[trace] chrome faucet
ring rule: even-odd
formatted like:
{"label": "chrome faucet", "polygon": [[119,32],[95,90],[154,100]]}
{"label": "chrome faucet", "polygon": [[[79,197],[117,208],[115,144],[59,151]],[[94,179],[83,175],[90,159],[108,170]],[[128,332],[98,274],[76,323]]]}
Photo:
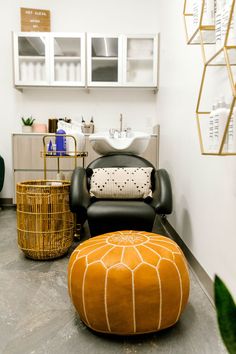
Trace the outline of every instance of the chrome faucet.
{"label": "chrome faucet", "polygon": [[130,137],[131,135],[131,128],[126,128],[128,129],[123,130],[123,116],[124,115],[120,114],[120,129],[118,130],[119,129],[110,128],[109,130],[109,134],[110,138],[115,138],[115,134],[118,138],[125,137]]}

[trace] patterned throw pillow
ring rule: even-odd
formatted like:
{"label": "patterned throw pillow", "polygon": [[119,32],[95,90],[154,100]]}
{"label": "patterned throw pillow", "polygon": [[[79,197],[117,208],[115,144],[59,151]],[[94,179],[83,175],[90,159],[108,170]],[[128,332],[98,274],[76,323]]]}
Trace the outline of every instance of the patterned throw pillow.
{"label": "patterned throw pillow", "polygon": [[145,168],[98,168],[91,170],[93,171],[90,182],[90,196],[100,199],[138,199],[143,198],[152,197],[151,182],[151,173],[153,169],[150,167]]}

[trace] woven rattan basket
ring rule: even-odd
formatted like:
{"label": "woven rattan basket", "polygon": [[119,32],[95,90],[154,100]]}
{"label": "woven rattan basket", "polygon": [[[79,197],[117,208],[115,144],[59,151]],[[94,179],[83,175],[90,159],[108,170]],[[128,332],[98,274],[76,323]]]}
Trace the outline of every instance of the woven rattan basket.
{"label": "woven rattan basket", "polygon": [[73,240],[74,222],[73,215],[70,211],[69,206],[69,193],[70,183],[67,181],[34,180],[22,182],[17,184],[17,220],[18,242],[20,249],[24,252],[27,257],[34,259],[50,259],[59,257],[66,253],[71,245]]}

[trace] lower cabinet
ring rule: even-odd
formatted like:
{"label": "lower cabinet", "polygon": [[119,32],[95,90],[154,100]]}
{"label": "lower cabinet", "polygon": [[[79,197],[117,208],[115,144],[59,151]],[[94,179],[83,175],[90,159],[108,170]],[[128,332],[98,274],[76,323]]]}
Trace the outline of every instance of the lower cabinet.
{"label": "lower cabinet", "polygon": [[[13,204],[16,204],[16,183],[27,180],[44,179],[44,160],[40,153],[43,151],[43,134],[30,133],[28,134],[17,133],[12,135],[13,166],[14,180],[14,187]],[[157,169],[159,165],[158,161],[159,155],[159,137],[156,135],[152,135],[148,146],[146,150],[142,155],[145,158],[151,162]],[[60,169],[64,174],[66,179],[70,180],[75,166],[75,160],[72,158],[60,158]],[[47,158],[46,162],[47,164],[47,179],[55,179],[57,174],[57,158],[53,159]],[[87,135],[85,149],[88,153],[88,156],[84,160],[85,167],[91,162],[100,156],[93,150]],[[83,166],[83,158],[77,158],[77,166]]]}

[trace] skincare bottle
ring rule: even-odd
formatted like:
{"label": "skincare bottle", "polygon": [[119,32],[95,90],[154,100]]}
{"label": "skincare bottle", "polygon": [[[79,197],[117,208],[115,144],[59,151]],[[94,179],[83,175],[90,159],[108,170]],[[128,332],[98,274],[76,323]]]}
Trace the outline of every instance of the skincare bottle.
{"label": "skincare bottle", "polygon": [[52,155],[53,153],[53,145],[51,139],[47,145],[47,151],[48,155]]}
{"label": "skincare bottle", "polygon": [[27,81],[28,79],[28,70],[27,63],[24,61],[22,61],[20,65],[20,77],[21,81]]}
{"label": "skincare bottle", "polygon": [[193,0],[193,26],[196,30],[197,27],[199,27],[200,18],[201,14],[201,7],[202,1],[200,0]]}
{"label": "skincare bottle", "polygon": [[91,116],[90,123],[90,133],[94,133],[94,121],[93,116]]}
{"label": "skincare bottle", "polygon": [[228,129],[227,140],[227,151],[230,152],[236,152],[236,107],[234,107],[230,120]]}
{"label": "skincare bottle", "polygon": [[221,46],[223,46],[225,42],[225,39],[227,31],[229,18],[230,11],[230,7],[231,7],[228,1],[224,0],[223,0],[222,7],[221,27]]}
{"label": "skincare bottle", "polygon": [[[214,25],[215,21],[215,0],[205,0],[203,14],[203,18],[202,25],[206,26],[213,25]],[[201,16],[201,13],[200,14]]]}
{"label": "skincare bottle", "polygon": [[39,63],[38,61],[35,65],[35,80],[37,81],[41,81],[42,79],[42,69],[40,61]]}
{"label": "skincare bottle", "polygon": [[[219,150],[221,142],[222,142],[223,136],[225,129],[228,116],[228,106],[225,101],[225,100],[223,96],[219,101],[219,106],[218,111],[219,119],[218,138],[218,145],[217,149]],[[227,149],[226,142],[224,142],[223,151],[227,151],[225,150]]]}
{"label": "skincare bottle", "polygon": [[66,134],[64,130],[62,129],[58,129],[56,133],[56,148],[57,152],[56,153],[57,156],[62,156],[66,155],[66,137],[64,135]]}
{"label": "skincare bottle", "polygon": [[60,62],[56,62],[55,65],[55,81],[60,81],[61,79],[61,66]]}
{"label": "skincare bottle", "polygon": [[28,65],[28,78],[29,82],[31,82],[35,80],[35,73],[34,69],[35,69],[34,65],[32,61],[30,61]]}
{"label": "skincare bottle", "polygon": [[218,149],[219,145],[219,101],[218,101],[215,108],[213,122],[213,150],[215,153]]}
{"label": "skincare bottle", "polygon": [[84,127],[85,125],[85,121],[82,115],[81,123],[81,127]]}
{"label": "skincare bottle", "polygon": [[215,34],[216,46],[216,50],[218,50],[221,48],[222,44],[222,16],[223,4],[224,4],[223,0],[217,0],[216,7],[215,27]]}
{"label": "skincare bottle", "polygon": [[209,125],[208,129],[209,137],[208,148],[209,152],[212,152],[214,149],[214,130],[213,132],[214,124],[214,117],[216,106],[217,105],[213,104],[211,114],[210,112],[209,121]]}
{"label": "skincare bottle", "polygon": [[79,81],[77,82],[81,81],[81,65],[79,61],[76,65],[75,69],[76,81]]}
{"label": "skincare bottle", "polygon": [[71,81],[75,81],[75,66],[74,62],[70,62],[69,64],[68,73],[68,80]]}
{"label": "skincare bottle", "polygon": [[[235,22],[236,18],[235,17],[236,5],[234,8],[230,25],[228,37],[228,41],[226,44],[233,46],[235,46],[236,44],[236,39]],[[226,0],[225,7],[225,22],[224,27],[225,35],[226,35],[228,27],[229,18],[230,16],[231,8],[233,5],[232,1],[230,0]]]}

